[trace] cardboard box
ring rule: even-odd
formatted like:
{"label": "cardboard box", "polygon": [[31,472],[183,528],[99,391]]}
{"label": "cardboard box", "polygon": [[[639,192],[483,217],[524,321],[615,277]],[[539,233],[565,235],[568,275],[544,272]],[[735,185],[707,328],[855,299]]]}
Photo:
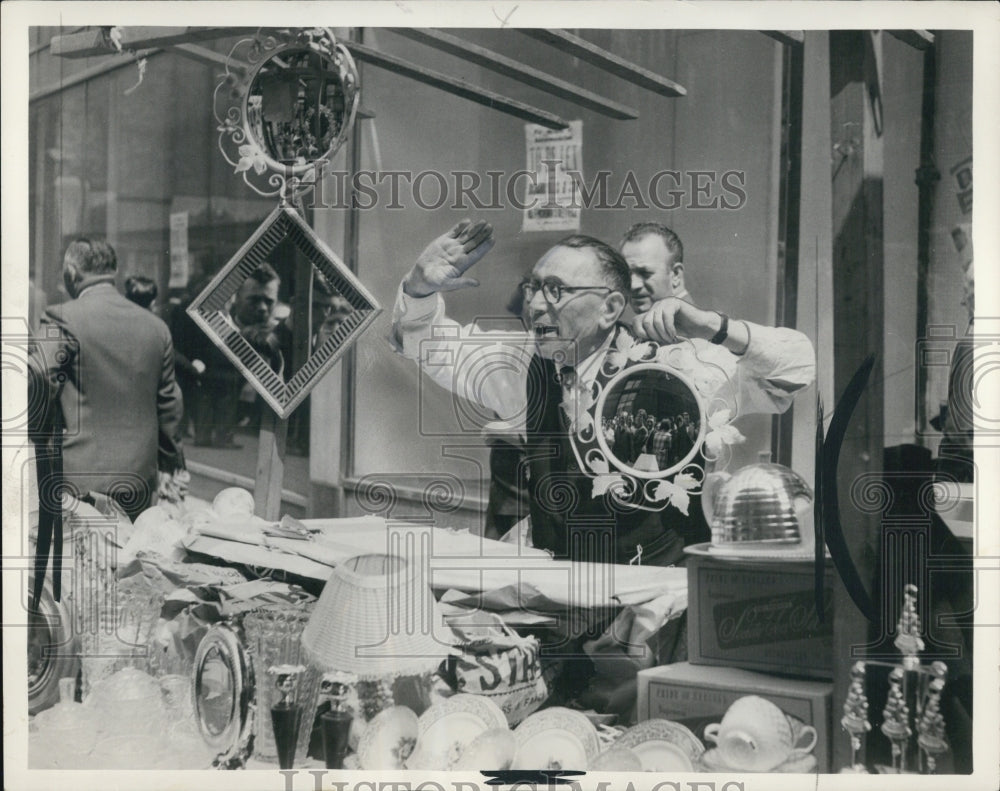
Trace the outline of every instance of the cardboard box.
{"label": "cardboard box", "polygon": [[639,722],[649,719],[667,719],[686,725],[704,742],[704,726],[720,721],[731,703],[744,695],[758,695],[771,701],[785,712],[816,728],[817,740],[814,752],[819,772],[831,772],[832,748],[831,702],[832,698],[832,683],[808,680],[781,678],[734,668],[695,666],[688,663],[677,663],[639,671],[638,690],[637,706]]}
{"label": "cardboard box", "polygon": [[686,561],[688,573],[688,659],[691,664],[724,666],[824,679],[833,678],[833,566],[828,560],[825,571],[824,620],[821,624],[815,606],[813,563],[806,561],[800,562],[720,559],[690,554]]}

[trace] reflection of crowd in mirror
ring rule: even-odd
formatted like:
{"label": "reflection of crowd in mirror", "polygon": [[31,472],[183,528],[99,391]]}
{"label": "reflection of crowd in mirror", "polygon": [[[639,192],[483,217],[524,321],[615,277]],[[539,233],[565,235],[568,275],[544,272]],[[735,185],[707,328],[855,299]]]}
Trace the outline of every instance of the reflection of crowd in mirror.
{"label": "reflection of crowd in mirror", "polygon": [[699,434],[701,424],[696,413],[693,417],[688,411],[659,418],[641,408],[634,413],[623,408],[613,417],[603,419],[603,431],[613,456],[627,466],[634,466],[641,455],[655,456],[657,469],[666,469],[683,460],[692,450]]}
{"label": "reflection of crowd in mirror", "polygon": [[[295,283],[283,281],[275,267],[265,262],[252,272],[240,285],[223,317],[232,332],[224,340],[231,345],[240,337],[248,343],[267,365],[287,382],[298,368],[294,354],[294,325],[310,334],[306,355],[312,354],[333,335],[354,308],[324,276],[314,271],[310,292],[311,300],[295,300]],[[229,360],[183,311],[191,299],[207,286],[206,280],[192,286],[183,304],[174,310],[171,327],[178,353],[178,366],[187,401],[196,445],[223,448],[240,448],[234,437],[239,430],[253,431],[259,426],[263,400]],[[306,453],[308,446],[308,404],[307,400],[294,412],[289,425],[289,452]],[[308,305],[309,316],[298,316],[292,305]]]}

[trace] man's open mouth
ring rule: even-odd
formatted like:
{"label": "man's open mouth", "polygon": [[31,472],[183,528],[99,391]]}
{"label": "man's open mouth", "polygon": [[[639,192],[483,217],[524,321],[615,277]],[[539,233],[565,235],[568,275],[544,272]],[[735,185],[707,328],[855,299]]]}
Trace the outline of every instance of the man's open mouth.
{"label": "man's open mouth", "polygon": [[541,338],[554,337],[558,337],[558,327],[551,325],[534,325],[534,332],[537,339]]}

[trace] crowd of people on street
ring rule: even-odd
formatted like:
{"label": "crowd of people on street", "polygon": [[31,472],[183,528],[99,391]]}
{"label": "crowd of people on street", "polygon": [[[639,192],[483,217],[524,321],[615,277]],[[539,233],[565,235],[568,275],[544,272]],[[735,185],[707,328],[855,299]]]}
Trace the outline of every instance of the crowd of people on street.
{"label": "crowd of people on street", "polygon": [[653,456],[658,470],[669,469],[686,458],[694,447],[700,432],[700,421],[693,419],[688,412],[658,418],[640,407],[634,414],[623,407],[612,417],[606,417],[601,421],[604,435],[613,456],[624,465],[633,467],[642,455]]}

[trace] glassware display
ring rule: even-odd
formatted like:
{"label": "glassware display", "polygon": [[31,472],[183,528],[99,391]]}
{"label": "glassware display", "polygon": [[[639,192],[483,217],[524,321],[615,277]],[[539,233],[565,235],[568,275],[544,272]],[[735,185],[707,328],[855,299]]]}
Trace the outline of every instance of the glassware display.
{"label": "glassware display", "polygon": [[[269,605],[247,614],[243,623],[246,636],[246,643],[253,662],[258,670],[278,665],[299,665],[301,660],[301,634],[310,614],[310,608],[303,603],[291,607],[284,605]],[[256,716],[253,725],[253,756],[257,759],[274,762],[278,757],[271,720],[269,716]],[[271,684],[263,683],[256,686],[256,711],[268,712],[276,698]],[[259,670],[258,677],[263,673]]]}
{"label": "glassware display", "polygon": [[280,769],[293,769],[296,753],[296,742],[298,737],[303,708],[297,701],[295,695],[298,678],[305,668],[301,666],[282,665],[269,667],[267,673],[274,677],[274,684],[280,698],[270,709],[275,744],[278,755]]}
{"label": "glassware display", "polygon": [[904,586],[902,603],[894,644],[901,654],[901,662],[895,663],[872,659],[856,662],[852,669],[852,680],[847,693],[841,725],[851,738],[852,765],[841,771],[864,772],[868,770],[858,760],[861,738],[873,728],[868,719],[868,699],[864,682],[868,667],[889,667],[887,699],[882,711],[882,721],[878,729],[891,745],[891,766],[876,766],[877,772],[896,774],[919,772],[929,774],[936,773],[940,758],[951,749],[945,737],[945,723],[939,706],[948,670],[945,663],[937,660],[926,665],[921,662],[920,653],[924,648],[920,618],[918,612],[918,588],[911,583]]}

